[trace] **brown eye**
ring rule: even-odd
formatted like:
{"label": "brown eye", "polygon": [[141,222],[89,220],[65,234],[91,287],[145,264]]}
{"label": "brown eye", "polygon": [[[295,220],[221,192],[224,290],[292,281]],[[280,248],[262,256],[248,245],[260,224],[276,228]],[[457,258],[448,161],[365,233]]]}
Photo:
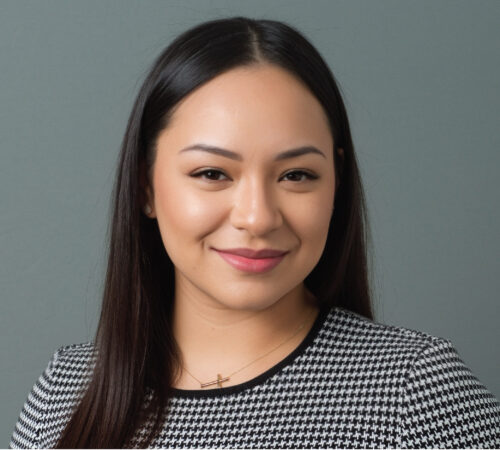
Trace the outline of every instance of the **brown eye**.
{"label": "brown eye", "polygon": [[[317,176],[312,174],[305,171],[297,170],[289,172],[285,174],[283,178],[288,177],[289,177],[287,181],[299,182],[309,180],[314,180],[320,178]],[[301,177],[305,177],[307,179],[301,179]]]}
{"label": "brown eye", "polygon": [[191,177],[206,179],[210,181],[223,181],[217,178],[221,175],[227,178],[224,173],[218,170],[214,169],[208,169],[192,174]]}

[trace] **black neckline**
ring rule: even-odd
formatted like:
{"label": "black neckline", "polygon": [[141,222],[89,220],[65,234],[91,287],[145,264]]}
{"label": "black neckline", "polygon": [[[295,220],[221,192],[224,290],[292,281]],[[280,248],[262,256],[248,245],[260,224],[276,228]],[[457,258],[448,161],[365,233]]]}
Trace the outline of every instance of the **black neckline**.
{"label": "black neckline", "polygon": [[225,396],[241,392],[262,383],[266,380],[285,367],[289,365],[311,345],[322,326],[331,309],[327,307],[322,307],[319,312],[311,329],[299,345],[289,354],[286,357],[269,369],[248,381],[232,386],[206,390],[198,389],[185,389],[171,388],[171,393],[173,398],[209,398]]}

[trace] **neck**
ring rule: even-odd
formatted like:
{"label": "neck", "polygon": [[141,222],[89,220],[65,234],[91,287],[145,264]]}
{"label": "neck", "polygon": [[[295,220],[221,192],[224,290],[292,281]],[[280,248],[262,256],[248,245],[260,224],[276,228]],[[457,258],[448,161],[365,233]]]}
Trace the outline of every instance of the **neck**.
{"label": "neck", "polygon": [[[262,371],[280,361],[300,343],[309,330],[316,317],[318,309],[312,296],[303,285],[299,286],[268,307],[260,310],[238,310],[224,307],[219,304],[191,296],[176,295],[174,306],[173,327],[174,335],[181,350],[184,367],[198,379],[209,381],[216,378],[218,372],[224,376],[237,370],[270,351],[269,356],[245,370],[230,383],[226,382],[225,386],[252,378]],[[195,388],[196,382],[184,372],[182,385],[186,388]],[[288,342],[274,352],[273,348],[292,336],[303,323],[304,327]]]}

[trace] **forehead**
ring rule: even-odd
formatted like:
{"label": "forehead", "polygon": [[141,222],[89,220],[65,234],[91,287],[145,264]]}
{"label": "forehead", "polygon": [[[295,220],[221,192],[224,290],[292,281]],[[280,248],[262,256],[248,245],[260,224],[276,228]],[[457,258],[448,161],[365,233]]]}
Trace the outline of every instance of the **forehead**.
{"label": "forehead", "polygon": [[167,128],[159,135],[159,145],[163,141],[177,141],[187,145],[195,141],[203,141],[232,148],[249,145],[266,147],[271,146],[285,147],[300,144],[313,144],[331,146],[333,145],[327,117],[320,103],[303,83],[292,74],[276,66],[268,64],[234,68],[207,82],[184,98],[176,107]]}

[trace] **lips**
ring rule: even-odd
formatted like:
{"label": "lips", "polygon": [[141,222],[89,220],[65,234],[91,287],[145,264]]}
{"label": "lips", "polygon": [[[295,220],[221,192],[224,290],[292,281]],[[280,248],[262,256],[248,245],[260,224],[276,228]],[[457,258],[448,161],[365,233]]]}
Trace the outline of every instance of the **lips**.
{"label": "lips", "polygon": [[225,261],[233,267],[244,272],[257,273],[262,273],[270,271],[280,263],[288,252],[269,249],[264,249],[259,251],[255,251],[251,249],[238,249],[221,250],[214,249]]}
{"label": "lips", "polygon": [[219,252],[228,253],[252,259],[269,258],[282,256],[288,252],[286,251],[271,249],[267,249],[255,250],[247,248],[234,248],[230,249],[214,249]]}

